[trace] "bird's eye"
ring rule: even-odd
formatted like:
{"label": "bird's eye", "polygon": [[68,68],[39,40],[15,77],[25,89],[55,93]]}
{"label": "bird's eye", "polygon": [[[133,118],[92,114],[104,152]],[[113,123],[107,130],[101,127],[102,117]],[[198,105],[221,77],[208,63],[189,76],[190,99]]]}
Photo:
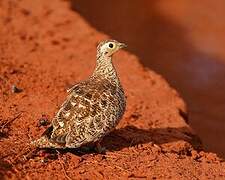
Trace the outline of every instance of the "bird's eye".
{"label": "bird's eye", "polygon": [[111,42],[109,45],[110,48],[113,48],[113,44]]}

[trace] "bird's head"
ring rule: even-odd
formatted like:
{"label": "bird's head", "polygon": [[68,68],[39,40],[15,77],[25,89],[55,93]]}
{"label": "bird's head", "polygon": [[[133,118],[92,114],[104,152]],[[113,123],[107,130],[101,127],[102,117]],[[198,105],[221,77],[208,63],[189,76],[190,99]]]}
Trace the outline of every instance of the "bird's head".
{"label": "bird's head", "polygon": [[120,49],[126,47],[127,47],[126,44],[118,42],[119,41],[113,40],[107,40],[100,42],[97,48],[97,56],[101,56],[110,57],[116,52]]}

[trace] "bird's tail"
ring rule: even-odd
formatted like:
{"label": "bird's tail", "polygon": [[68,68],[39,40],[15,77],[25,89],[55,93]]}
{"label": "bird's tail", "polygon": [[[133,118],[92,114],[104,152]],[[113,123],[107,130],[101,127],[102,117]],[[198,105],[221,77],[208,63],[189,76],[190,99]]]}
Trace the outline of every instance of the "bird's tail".
{"label": "bird's tail", "polygon": [[61,149],[66,147],[53,141],[46,136],[43,136],[38,139],[33,141],[31,141],[31,145],[36,147],[39,148],[57,148]]}
{"label": "bird's tail", "polygon": [[38,148],[63,148],[63,146],[55,142],[51,139],[51,136],[53,128],[52,126],[48,128],[42,135],[39,139],[32,141],[31,140],[31,145],[32,145]]}
{"label": "bird's tail", "polygon": [[48,138],[46,136],[42,136],[42,137],[36,140],[32,141],[31,140],[31,145],[32,145],[39,148],[45,148],[50,147],[50,143]]}

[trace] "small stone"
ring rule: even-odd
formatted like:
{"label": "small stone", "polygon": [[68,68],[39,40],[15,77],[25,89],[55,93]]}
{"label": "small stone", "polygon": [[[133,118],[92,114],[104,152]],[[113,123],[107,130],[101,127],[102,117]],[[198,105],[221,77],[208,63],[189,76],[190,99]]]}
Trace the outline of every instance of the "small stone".
{"label": "small stone", "polygon": [[196,150],[192,150],[191,153],[192,159],[196,160],[200,158],[200,156]]}
{"label": "small stone", "polygon": [[46,126],[50,124],[50,123],[47,116],[46,115],[42,115],[42,116],[39,120],[38,124],[39,128],[41,126]]}
{"label": "small stone", "polygon": [[42,160],[41,158],[41,163],[47,163],[48,161],[48,159],[47,158],[43,158]]}
{"label": "small stone", "polygon": [[12,93],[19,93],[23,91],[23,90],[19,88],[15,85],[12,85],[12,89],[11,87]]}

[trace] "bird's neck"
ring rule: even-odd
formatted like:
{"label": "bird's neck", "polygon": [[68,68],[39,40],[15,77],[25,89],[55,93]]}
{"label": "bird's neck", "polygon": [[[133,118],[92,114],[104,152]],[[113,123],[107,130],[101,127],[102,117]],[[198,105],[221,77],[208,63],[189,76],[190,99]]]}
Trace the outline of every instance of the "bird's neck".
{"label": "bird's neck", "polygon": [[119,81],[116,70],[112,62],[112,57],[110,56],[101,56],[97,57],[96,67],[95,68],[94,75],[101,76],[104,78],[106,78],[113,82],[118,83],[119,83]]}

